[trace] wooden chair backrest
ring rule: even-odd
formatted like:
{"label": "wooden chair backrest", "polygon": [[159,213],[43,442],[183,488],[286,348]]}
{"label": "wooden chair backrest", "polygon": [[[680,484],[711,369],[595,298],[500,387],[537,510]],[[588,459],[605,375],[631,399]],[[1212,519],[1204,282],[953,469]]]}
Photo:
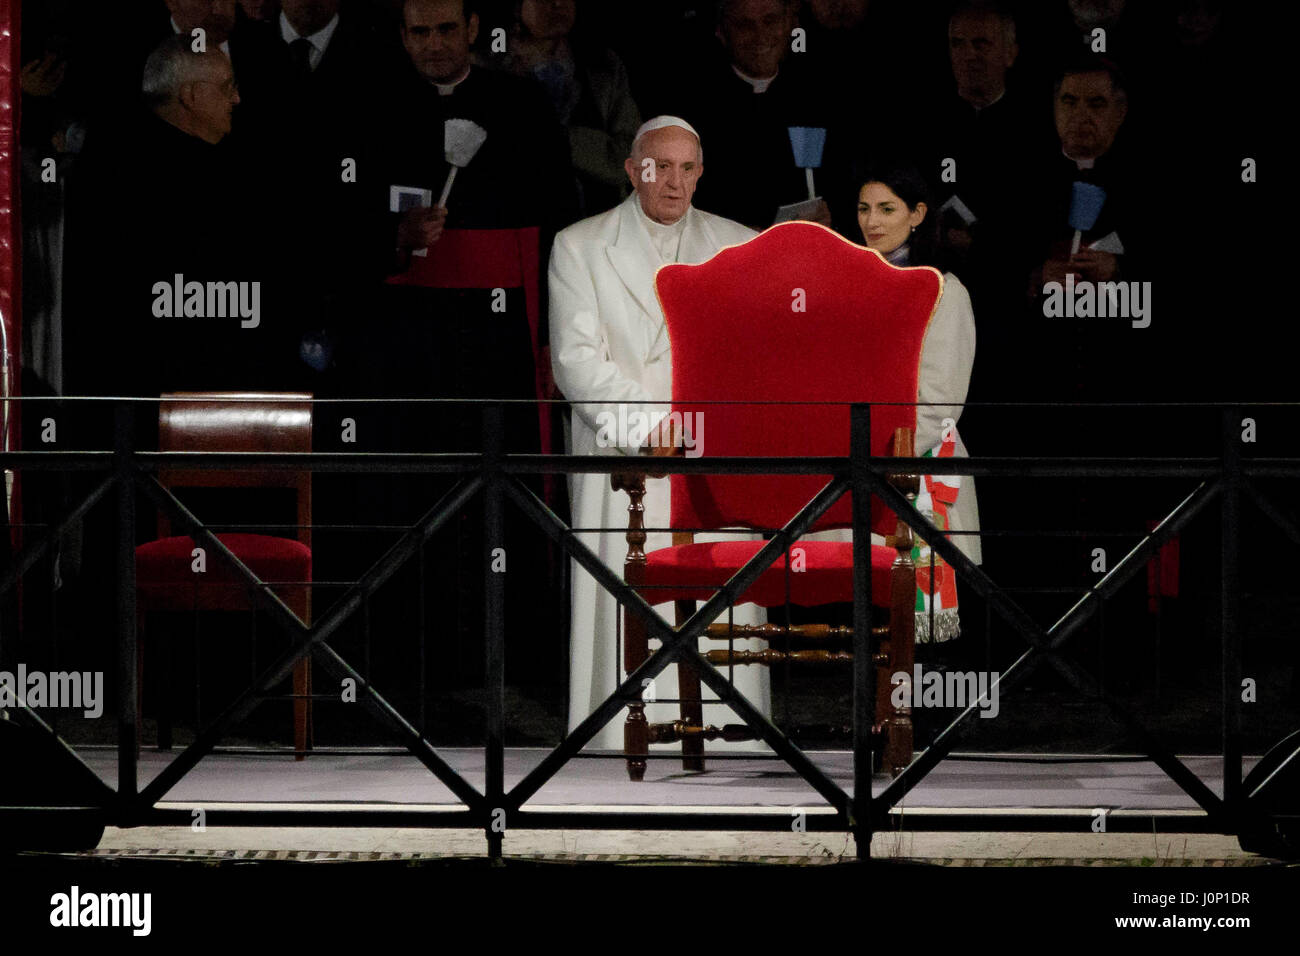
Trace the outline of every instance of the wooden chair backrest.
{"label": "wooden chair backrest", "polygon": [[[876,252],[851,243],[818,224],[783,222],[745,243],[724,249],[702,264],[666,264],[656,274],[656,287],[665,317],[672,353],[672,411],[685,431],[695,431],[689,447],[706,456],[838,457],[849,455],[850,404],[872,402],[870,447],[875,456],[889,455],[892,438],[901,430],[915,432],[922,345],[944,285],[935,268],[894,268]],[[828,482],[825,476],[678,474],[671,475],[671,526],[703,528],[780,528]],[[814,530],[851,526],[851,498],[845,495],[814,526]],[[886,535],[895,533],[896,519],[877,500],[873,505],[872,528]]]}
{"label": "wooden chair backrest", "polygon": [[[163,452],[183,451],[232,452],[307,453],[312,449],[312,395],[307,393],[221,392],[187,392],[163,394],[159,409],[159,450]],[[244,470],[160,469],[159,481],[169,488],[288,488],[295,492],[297,539],[311,547],[311,474],[309,470],[248,469]],[[159,535],[165,538],[170,532],[170,523],[164,514],[159,517]]]}

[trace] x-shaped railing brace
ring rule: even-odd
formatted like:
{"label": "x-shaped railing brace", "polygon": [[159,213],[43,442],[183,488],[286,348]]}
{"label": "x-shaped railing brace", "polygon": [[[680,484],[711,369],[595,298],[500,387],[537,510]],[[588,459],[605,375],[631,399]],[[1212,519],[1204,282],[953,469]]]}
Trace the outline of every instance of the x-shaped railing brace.
{"label": "x-shaped railing brace", "polygon": [[208,725],[140,794],[134,810],[148,810],[221,741],[227,732],[247,716],[273,687],[287,678],[298,660],[309,654],[340,682],[347,678],[355,681],[359,700],[381,723],[385,724],[417,758],[477,816],[488,812],[484,796],[448,765],[423,736],[373,686],[325,642],[411,555],[469,501],[485,483],[478,475],[457,483],[317,622],[308,626],[264,583],[152,475],[139,475],[137,480],[144,491],[161,508],[169,513],[197,543],[219,557],[249,587],[257,604],[294,643]]}
{"label": "x-shaped railing brace", "polygon": [[[894,489],[873,479],[874,491],[942,557],[1030,646],[989,688],[989,693],[1013,689],[1031,675],[1044,658],[1078,691],[1098,698],[1135,735],[1151,758],[1211,816],[1224,815],[1225,805],[1198,777],[1153,737],[1127,707],[1100,691],[1095,681],[1080,667],[1057,652],[1100,607],[1102,602],[1142,569],[1161,546],[1180,531],[1221,492],[1217,481],[1203,482],[1050,628],[1044,630],[924,517],[900,508],[908,503]],[[979,707],[976,701],[959,714],[920,756],[872,800],[873,821],[885,821],[890,810],[949,753],[962,734],[961,727]]]}
{"label": "x-shaped railing brace", "polygon": [[834,478],[756,553],[754,557],[678,629],[668,624],[640,595],[611,570],[517,478],[507,476],[505,490],[518,506],[555,542],[576,559],[618,603],[645,621],[650,637],[657,637],[663,644],[626,678],[617,689],[506,795],[506,811],[517,810],[546,783],[567,760],[581,750],[630,700],[639,697],[645,679],[652,679],[675,660],[691,662],[698,670],[701,680],[852,824],[852,799],[740,693],[713,665],[701,656],[693,645],[710,623],[739,598],[793,542],[803,535],[850,487],[846,478]]}
{"label": "x-shaped railing brace", "polygon": [[[1235,635],[1224,634],[1225,758],[1225,796],[1220,798],[1153,736],[1130,709],[1102,692],[1088,674],[1056,652],[1100,607],[1102,602],[1140,571],[1159,549],[1217,497],[1224,496],[1224,534],[1235,533],[1236,514],[1229,521],[1226,509],[1235,509],[1238,493],[1244,491],[1263,513],[1295,541],[1300,544],[1300,528],[1273,506],[1244,474],[1234,430],[1240,413],[1230,406],[1222,411],[1224,441],[1223,478],[1205,480],[1051,627],[1044,631],[936,528],[918,514],[898,492],[873,474],[866,476],[874,491],[980,594],[992,607],[1031,647],[1003,673],[995,686],[1011,689],[1028,678],[1044,658],[1077,690],[1096,697],[1139,740],[1147,755],[1227,832],[1233,832],[1235,823],[1252,812],[1245,796],[1257,797],[1268,781],[1261,784],[1251,795],[1240,794],[1240,766],[1226,767],[1230,739],[1236,734],[1230,704],[1237,689],[1228,674],[1236,663]],[[892,806],[909,792],[960,740],[963,725],[977,709],[977,703],[967,707],[908,768],[872,801],[872,823],[885,820]],[[1223,568],[1225,600],[1236,600],[1237,580],[1227,580],[1229,568]]]}

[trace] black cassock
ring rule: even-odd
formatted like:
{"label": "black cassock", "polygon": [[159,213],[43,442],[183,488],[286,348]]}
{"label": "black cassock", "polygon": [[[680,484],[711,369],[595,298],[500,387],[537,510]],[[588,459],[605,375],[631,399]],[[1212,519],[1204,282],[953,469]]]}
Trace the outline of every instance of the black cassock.
{"label": "black cassock", "polygon": [[[538,272],[544,272],[550,237],[575,206],[575,194],[565,135],[538,86],[508,75],[477,68],[448,95],[440,97],[436,87],[411,73],[393,93],[375,161],[378,171],[367,178],[379,239],[394,249],[398,214],[388,213],[390,186],[426,188],[438,199],[450,168],[444,157],[444,123],[449,118],[466,118],[487,130],[487,140],[466,168],[459,171],[448,202],[447,230],[539,229]],[[522,288],[506,288],[503,295],[490,288],[435,288],[420,284],[421,267],[440,256],[436,242],[425,261],[396,253],[390,280],[375,299],[373,310],[354,324],[344,345],[356,384],[366,395],[442,399],[534,399],[535,365]],[[450,450],[475,450],[480,446],[479,429],[465,409],[410,416],[392,438]],[[537,450],[536,410],[519,408],[509,411],[507,447],[518,451]],[[437,423],[436,436],[425,426]]]}
{"label": "black cassock", "polygon": [[[501,399],[515,402],[505,406],[504,446],[507,451],[537,453],[539,442],[534,351],[523,287],[451,288],[422,285],[421,272],[454,242],[454,230],[537,229],[539,274],[544,274],[549,238],[571,213],[575,199],[566,138],[538,86],[508,75],[476,68],[450,95],[440,97],[437,88],[412,73],[392,93],[370,176],[363,169],[377,241],[395,251],[398,214],[388,212],[390,186],[428,188],[437,202],[450,167],[444,157],[444,122],[450,118],[467,118],[487,130],[486,143],[457,177],[449,200],[445,239],[429,248],[426,260],[395,252],[393,274],[341,338],[338,360],[350,397],[420,400],[412,403],[360,405],[346,413],[356,421],[356,441],[340,444],[347,451],[474,452],[483,448],[483,408],[471,400]],[[506,542],[487,542],[483,536],[481,498],[476,498],[451,526],[432,538],[426,556],[430,605],[455,634],[454,672],[471,682],[480,678],[483,569],[493,547],[505,546],[509,576],[507,620],[516,626],[537,612],[538,586],[546,584],[546,554],[536,533],[522,534],[516,515],[510,513]],[[416,522],[455,482],[450,476],[386,476],[358,480],[355,519],[398,527]],[[349,555],[348,578],[363,570],[401,531],[369,535],[368,545]],[[510,658],[535,675],[529,656],[542,643],[536,634]],[[411,621],[400,600],[384,620],[406,630]],[[414,586],[409,569],[401,576]]]}
{"label": "black cassock", "polygon": [[[761,231],[771,225],[780,206],[808,200],[806,172],[797,167],[788,128],[795,126],[830,128],[833,124],[832,98],[819,85],[817,76],[800,62],[788,58],[765,92],[758,94],[720,58],[701,69],[695,88],[682,96],[677,114],[690,121],[700,134],[705,156],[704,171],[694,198],[695,207],[729,218]],[[832,203],[841,195],[843,172],[835,166],[835,132],[828,133],[828,150],[813,177],[817,193]]]}
{"label": "black cassock", "polygon": [[[210,145],[144,112],[124,118],[122,130],[97,138],[69,204],[68,272],[71,277],[68,323],[68,393],[78,395],[151,395],[180,390],[289,390],[302,386],[293,303],[278,260],[283,243],[263,195],[268,186],[259,169],[226,143]],[[84,437],[99,448],[111,444],[112,432],[96,429]],[[237,303],[249,307],[249,315],[235,314]]]}

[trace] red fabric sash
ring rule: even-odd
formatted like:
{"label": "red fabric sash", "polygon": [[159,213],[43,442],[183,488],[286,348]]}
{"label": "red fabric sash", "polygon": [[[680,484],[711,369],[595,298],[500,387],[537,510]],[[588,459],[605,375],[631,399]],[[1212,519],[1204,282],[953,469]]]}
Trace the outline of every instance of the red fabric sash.
{"label": "red fabric sash", "polygon": [[[531,227],[520,229],[479,230],[445,230],[426,257],[412,257],[408,271],[388,278],[388,284],[443,289],[472,289],[523,288],[525,297],[525,307],[533,351],[535,371],[534,391],[540,402],[544,397],[545,370],[538,342],[540,307],[539,264],[539,228]],[[552,447],[550,405],[539,404],[539,425],[542,454],[550,454]]]}

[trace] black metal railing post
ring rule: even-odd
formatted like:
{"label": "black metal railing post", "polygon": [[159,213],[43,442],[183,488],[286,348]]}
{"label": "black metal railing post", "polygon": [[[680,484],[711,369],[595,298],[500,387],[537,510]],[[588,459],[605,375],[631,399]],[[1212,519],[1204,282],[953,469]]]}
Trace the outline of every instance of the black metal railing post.
{"label": "black metal railing post", "polygon": [[871,554],[871,493],[866,476],[871,456],[870,404],[854,404],[850,410],[850,474],[852,501],[854,586],[853,629],[853,766],[852,823],[858,861],[869,861],[873,827],[870,810],[873,758],[871,740],[876,692],[876,675],[872,657]]}
{"label": "black metal railing post", "polygon": [[117,402],[115,414],[114,472],[116,481],[117,509],[116,576],[117,584],[116,606],[117,624],[118,798],[123,809],[133,802],[138,792],[137,755],[140,716],[138,712],[135,538],[136,515],[132,455],[134,448],[136,410],[132,401]]}
{"label": "black metal railing post", "polygon": [[483,415],[484,543],[485,619],[485,683],[487,714],[485,758],[485,796],[490,812],[486,823],[489,857],[493,863],[501,862],[506,821],[504,778],[505,648],[505,596],[508,555],[505,546],[501,460],[504,449],[504,415],[502,405],[493,404],[486,407]]}
{"label": "black metal railing post", "polygon": [[1229,406],[1222,411],[1223,486],[1221,500],[1221,635],[1223,714],[1222,738],[1223,744],[1223,798],[1229,817],[1235,817],[1241,809],[1242,760],[1240,732],[1241,674],[1241,641],[1239,629],[1239,560],[1240,510],[1242,479],[1240,446],[1242,422],[1241,408]]}

